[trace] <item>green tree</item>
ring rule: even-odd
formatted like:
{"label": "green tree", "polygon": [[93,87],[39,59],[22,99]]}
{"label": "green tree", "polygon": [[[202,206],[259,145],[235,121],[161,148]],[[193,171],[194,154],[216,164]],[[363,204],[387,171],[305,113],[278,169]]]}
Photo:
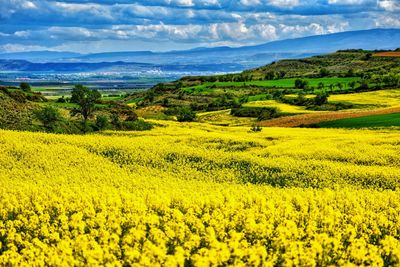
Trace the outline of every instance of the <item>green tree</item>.
{"label": "green tree", "polygon": [[325,92],[319,94],[317,94],[314,100],[315,104],[316,105],[320,106],[328,103],[328,100],[329,94]]}
{"label": "green tree", "polygon": [[196,113],[188,107],[181,107],[177,112],[177,120],[180,122],[187,122],[194,121],[196,117]]}
{"label": "green tree", "polygon": [[20,89],[26,92],[30,92],[31,91],[31,87],[29,83],[23,82],[21,83],[20,84]]}
{"label": "green tree", "polygon": [[52,130],[56,125],[58,122],[62,120],[62,117],[58,109],[54,107],[50,106],[45,106],[44,108],[38,109],[34,111],[34,113],[35,117],[39,120],[48,131],[52,131]]}
{"label": "green tree", "polygon": [[329,76],[330,73],[329,72],[326,68],[321,68],[319,72],[320,77],[324,77]]}
{"label": "green tree", "polygon": [[351,81],[349,84],[349,86],[353,91],[356,85],[356,82],[355,81]]}
{"label": "green tree", "polygon": [[70,113],[74,116],[78,114],[82,115],[84,124],[86,125],[88,119],[93,113],[95,109],[95,105],[100,98],[101,98],[101,94],[96,90],[92,90],[88,88],[81,85],[76,85],[74,89],[72,90],[72,94],[70,102],[72,103],[76,103],[78,106],[78,108],[74,108]]}
{"label": "green tree", "polygon": [[265,78],[267,80],[271,80],[275,79],[276,74],[275,73],[274,71],[270,71],[266,73]]}
{"label": "green tree", "polygon": [[96,122],[95,124],[97,129],[101,131],[101,130],[105,130],[110,128],[110,126],[111,126],[109,121],[107,117],[105,116],[101,116],[101,115],[96,117]]}
{"label": "green tree", "polygon": [[308,85],[308,81],[306,80],[300,79],[296,79],[295,82],[295,88],[300,89],[306,89]]}

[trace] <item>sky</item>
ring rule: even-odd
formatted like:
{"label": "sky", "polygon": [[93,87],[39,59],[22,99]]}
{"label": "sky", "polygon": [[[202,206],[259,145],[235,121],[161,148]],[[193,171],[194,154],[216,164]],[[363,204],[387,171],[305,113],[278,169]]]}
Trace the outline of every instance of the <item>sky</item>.
{"label": "sky", "polygon": [[375,28],[400,28],[400,0],[239,0],[235,1],[221,0],[156,0],[152,1],[104,0],[61,0],[57,1],[47,0],[0,0],[0,52],[13,52],[46,50],[59,51],[68,51],[84,53],[110,51],[127,51],[148,50],[159,51],[188,49],[197,47],[253,45],[283,39],[355,30],[361,30]]}

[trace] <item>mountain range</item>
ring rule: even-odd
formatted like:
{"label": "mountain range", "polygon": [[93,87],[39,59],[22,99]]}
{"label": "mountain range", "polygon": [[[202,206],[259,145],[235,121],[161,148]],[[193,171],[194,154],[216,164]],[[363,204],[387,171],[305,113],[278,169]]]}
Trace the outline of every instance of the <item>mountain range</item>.
{"label": "mountain range", "polygon": [[143,51],[112,52],[85,54],[69,52],[39,51],[0,54],[0,71],[118,71],[122,69],[127,70],[143,70],[152,69],[180,71],[203,71],[207,69],[212,72],[221,72],[238,71],[263,65],[277,60],[291,58],[301,58],[318,54],[322,54],[344,49],[361,49],[374,50],[395,49],[400,47],[400,29],[373,29],[369,30],[345,32],[276,41],[254,46],[197,48],[189,50],[161,52]]}

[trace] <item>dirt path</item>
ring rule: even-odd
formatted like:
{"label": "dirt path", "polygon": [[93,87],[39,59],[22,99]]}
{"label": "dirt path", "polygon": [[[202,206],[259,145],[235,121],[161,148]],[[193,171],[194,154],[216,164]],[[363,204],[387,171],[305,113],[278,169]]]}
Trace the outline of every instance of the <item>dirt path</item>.
{"label": "dirt path", "polygon": [[371,110],[360,111],[322,112],[307,114],[298,115],[278,118],[266,121],[263,121],[259,123],[260,126],[271,127],[296,127],[300,126],[305,125],[317,124],[324,121],[328,121],[340,119],[361,117],[365,116],[385,114],[395,113],[400,112],[400,107],[394,107],[396,108],[391,108]]}

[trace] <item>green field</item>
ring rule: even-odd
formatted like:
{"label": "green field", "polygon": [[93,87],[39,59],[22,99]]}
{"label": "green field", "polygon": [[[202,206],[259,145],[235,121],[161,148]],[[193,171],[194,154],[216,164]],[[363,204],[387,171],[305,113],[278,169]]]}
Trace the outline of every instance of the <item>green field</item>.
{"label": "green field", "polygon": [[[201,93],[209,93],[213,91],[213,89],[219,88],[240,87],[252,86],[284,88],[294,88],[296,78],[289,78],[291,79],[267,80],[258,81],[238,82],[208,82],[201,85],[184,88],[183,90],[187,92],[194,93],[192,92]],[[317,87],[319,83],[323,83],[327,89],[331,84],[336,87],[333,89],[337,89],[336,84],[341,83],[343,87],[342,89],[349,89],[349,83],[353,81],[357,81],[360,79],[357,77],[340,78],[338,77],[330,77],[328,78],[306,78],[310,87]]]}
{"label": "green field", "polygon": [[379,127],[383,127],[400,126],[400,113],[394,113],[390,114],[386,114],[369,116],[354,118],[343,119],[323,122],[318,124],[319,127],[324,128],[360,128]]}

